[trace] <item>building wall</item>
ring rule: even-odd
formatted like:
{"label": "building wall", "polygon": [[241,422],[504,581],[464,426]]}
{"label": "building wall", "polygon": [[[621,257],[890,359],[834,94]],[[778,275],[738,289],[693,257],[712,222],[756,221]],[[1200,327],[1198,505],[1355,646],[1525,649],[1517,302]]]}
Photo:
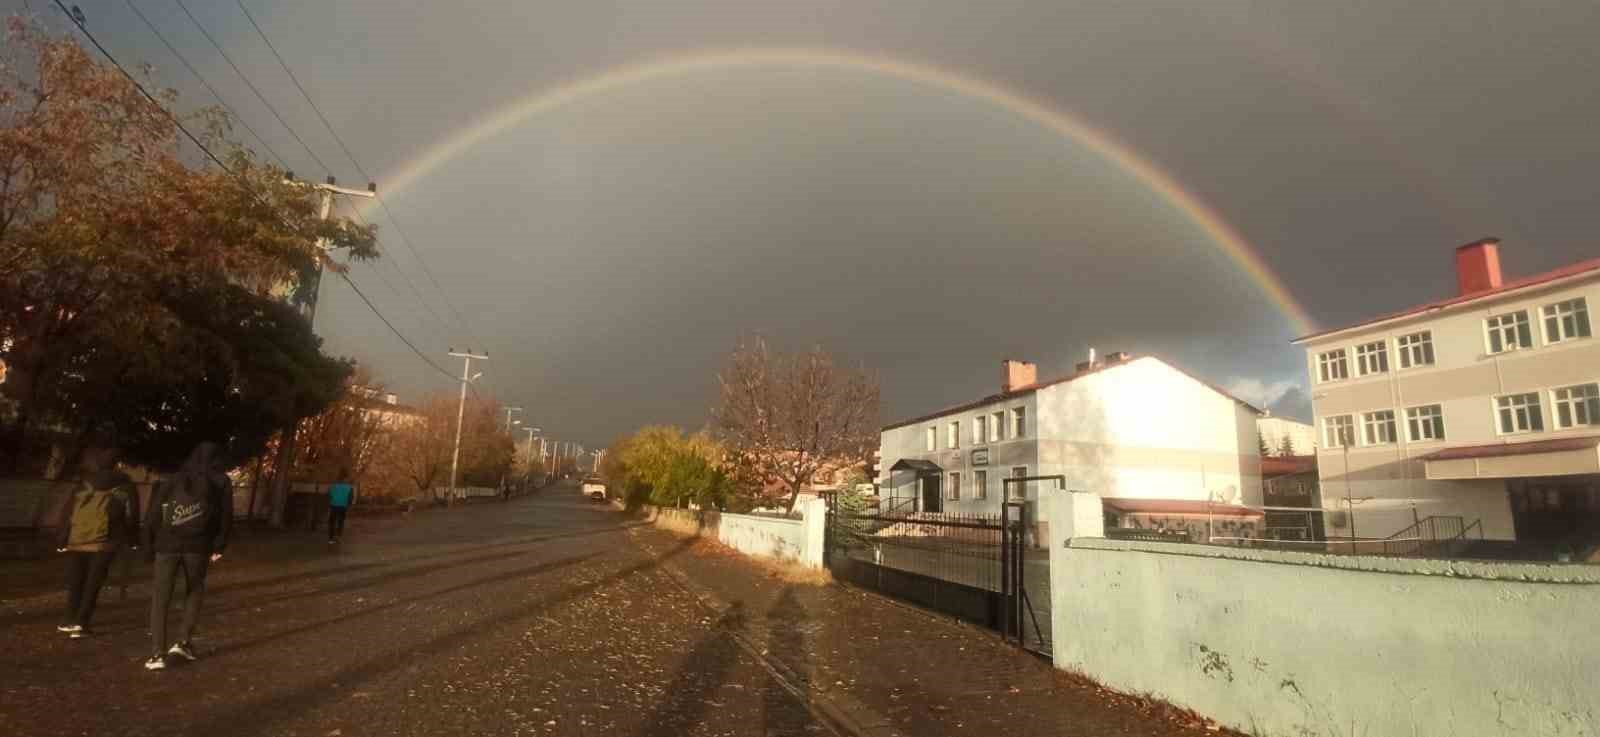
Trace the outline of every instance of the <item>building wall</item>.
{"label": "building wall", "polygon": [[[1415,505],[1421,514],[1459,514],[1483,519],[1486,538],[1514,539],[1503,481],[1427,482],[1420,456],[1448,447],[1593,435],[1597,427],[1556,430],[1550,391],[1558,387],[1600,380],[1600,342],[1593,337],[1549,344],[1538,311],[1543,305],[1583,296],[1589,305],[1592,330],[1600,327],[1600,278],[1586,283],[1543,289],[1438,313],[1426,313],[1383,326],[1327,336],[1305,343],[1308,374],[1312,381],[1315,424],[1320,434],[1327,416],[1352,414],[1360,441],[1360,415],[1368,411],[1394,409],[1399,431],[1396,444],[1352,447],[1349,452],[1353,498],[1374,497],[1354,514],[1359,537],[1384,537],[1411,523],[1409,509]],[[1544,432],[1501,435],[1496,424],[1494,396],[1521,392],[1539,392],[1545,424]],[[1487,353],[1485,319],[1521,309],[1528,310],[1534,348],[1493,355]],[[1440,403],[1445,427],[1445,440],[1413,442],[1406,435],[1404,408]],[[1423,330],[1432,330],[1435,365],[1399,370],[1394,339]],[[1318,444],[1325,500],[1344,499],[1344,451]],[[1355,345],[1384,339],[1389,345],[1390,372],[1364,377],[1355,376]],[[1351,379],[1318,383],[1318,354],[1342,346],[1349,353]],[[1344,531],[1329,528],[1330,537]]]}
{"label": "building wall", "polygon": [[1272,455],[1279,455],[1284,436],[1290,438],[1295,455],[1309,455],[1314,453],[1317,446],[1317,434],[1314,427],[1310,424],[1279,417],[1261,417],[1256,420],[1257,429]]}
{"label": "building wall", "polygon": [[1050,543],[1052,612],[1054,637],[1054,665],[1089,676],[1111,688],[1166,699],[1251,734],[1277,736],[1416,735],[1420,737],[1575,737],[1600,733],[1600,692],[1591,687],[1592,674],[1600,671],[1600,642],[1588,634],[1593,612],[1600,607],[1600,571],[1591,567],[1357,557],[1070,537],[1063,529]]}
{"label": "building wall", "polygon": [[1040,473],[1066,475],[1069,488],[1114,497],[1215,500],[1254,505],[1261,504],[1260,471],[1255,412],[1156,359],[1144,358],[1070,382],[1041,389]]}
{"label": "building wall", "polygon": [[[950,513],[997,514],[1002,500],[1002,477],[1018,466],[1028,467],[1031,475],[1038,466],[1039,413],[1036,393],[1028,392],[923,422],[882,431],[880,443],[880,496],[904,496],[919,492],[913,474],[902,472],[891,475],[888,469],[902,459],[929,460],[944,468],[946,486],[951,472],[961,473],[960,499],[950,499],[948,486],[945,490],[944,511]],[[997,411],[1007,412],[1008,430],[1003,440],[975,444],[972,435],[974,417],[990,415]],[[1009,427],[1012,409],[1023,407],[1026,418],[1026,436],[1015,438]],[[958,448],[949,448],[946,437],[948,422],[959,421],[961,429]],[[987,470],[987,492],[980,499],[974,487],[975,470]],[[931,453],[926,450],[925,434],[928,427],[937,427],[937,449]],[[988,454],[988,465],[974,465],[973,450],[982,449]]]}
{"label": "building wall", "polygon": [[746,555],[796,563],[812,567],[821,566],[825,507],[820,500],[802,506],[803,519],[790,519],[764,516],[721,513],[714,511],[650,507],[646,513],[656,526],[678,534],[711,538]]}

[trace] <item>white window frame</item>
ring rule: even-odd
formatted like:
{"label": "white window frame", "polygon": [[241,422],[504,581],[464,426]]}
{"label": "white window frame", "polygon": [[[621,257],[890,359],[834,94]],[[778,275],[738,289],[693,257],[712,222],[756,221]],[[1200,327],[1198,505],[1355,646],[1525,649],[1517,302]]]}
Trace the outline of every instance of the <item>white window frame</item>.
{"label": "white window frame", "polygon": [[[1396,413],[1391,409],[1379,409],[1368,412],[1361,413],[1361,446],[1366,447],[1392,445],[1398,443],[1398,431]],[[1380,439],[1375,435],[1374,430],[1382,431],[1386,426],[1388,439]],[[1387,419],[1381,416],[1387,414]]]}
{"label": "white window frame", "polygon": [[[1557,429],[1564,430],[1585,427],[1600,426],[1600,382],[1587,383],[1558,387],[1550,391],[1552,406],[1552,419]],[[1567,410],[1567,419],[1563,422],[1562,409]],[[1571,395],[1575,390],[1583,393],[1578,396]],[[1578,421],[1579,416],[1583,417],[1584,421]]]}
{"label": "white window frame", "polygon": [[[1498,395],[1493,398],[1495,428],[1498,435],[1515,435],[1544,432],[1543,410],[1540,392],[1525,392],[1516,394]],[[1510,411],[1514,427],[1508,431],[1502,420],[1504,411]],[[1525,400],[1520,402],[1508,402],[1502,407],[1502,400]],[[1527,398],[1532,398],[1532,404],[1525,402]],[[1516,422],[1520,419],[1526,422]]]}
{"label": "white window frame", "polygon": [[[1413,406],[1405,409],[1405,419],[1408,442],[1413,443],[1434,442],[1446,440],[1442,408],[1441,404],[1435,404]],[[1426,432],[1416,432],[1422,428],[1426,428]]]}
{"label": "white window frame", "polygon": [[938,449],[938,438],[937,440],[938,431],[937,426],[928,426],[925,430],[925,450],[932,453]]}
{"label": "white window frame", "polygon": [[979,415],[973,419],[973,445],[980,445],[987,444],[989,441],[987,430],[987,415]]}
{"label": "white window frame", "polygon": [[[1522,309],[1488,317],[1484,321],[1485,334],[1484,335],[1486,352],[1490,355],[1498,355],[1533,348],[1532,330],[1527,309]],[[1501,350],[1494,350],[1494,341],[1497,336],[1501,341]],[[1516,339],[1508,344],[1507,337]],[[1526,344],[1522,344],[1521,338],[1526,338]]]}
{"label": "white window frame", "polygon": [[[1353,414],[1348,413],[1337,415],[1322,417],[1322,433],[1323,447],[1329,449],[1338,449],[1346,446],[1343,438],[1336,438],[1332,432],[1337,423],[1349,431],[1348,439],[1349,445],[1353,445],[1357,439],[1356,435],[1355,418]],[[1343,423],[1334,422],[1343,419]]]}
{"label": "white window frame", "polygon": [[[1553,344],[1588,338],[1593,334],[1587,313],[1586,298],[1577,297],[1542,306],[1540,310],[1541,322],[1543,327],[1545,344]],[[1567,334],[1566,323],[1570,319],[1573,324],[1572,334]]]}
{"label": "white window frame", "polygon": [[1012,429],[1014,439],[1027,437],[1026,426],[1026,406],[1018,406],[1011,409]]}
{"label": "white window frame", "polygon": [[[1318,383],[1330,383],[1349,379],[1349,351],[1343,347],[1317,353]],[[1337,365],[1341,376],[1332,376],[1331,369]]]}
{"label": "white window frame", "polygon": [[[1389,371],[1388,350],[1388,343],[1387,339],[1357,344],[1354,350],[1358,376],[1366,376],[1385,373]],[[1381,364],[1380,366],[1368,364]]]}
{"label": "white window frame", "polygon": [[[1027,466],[1012,466],[1008,478],[1024,478],[1029,475]],[[1025,485],[1017,485],[1018,491],[1016,496],[1007,495],[1005,499],[1006,501],[1026,499],[1026,489]],[[1006,484],[1002,483],[1003,491],[1007,488]]]}
{"label": "white window frame", "polygon": [[954,420],[947,423],[946,444],[947,449],[956,449],[960,447],[960,420]]}
{"label": "white window frame", "polygon": [[991,423],[991,428],[994,441],[999,442],[1006,439],[1005,426],[1006,412],[1003,410],[990,413]]}
{"label": "white window frame", "polygon": [[960,471],[953,471],[949,473],[949,480],[945,494],[945,501],[961,501],[961,477],[962,475]]}
{"label": "white window frame", "polygon": [[[1401,370],[1434,365],[1436,359],[1433,348],[1431,330],[1424,330],[1396,337],[1397,356],[1398,360],[1397,367]],[[1426,361],[1418,360],[1425,357]]]}
{"label": "white window frame", "polygon": [[973,498],[979,500],[987,499],[987,469],[976,469],[973,473],[973,492],[974,490]]}

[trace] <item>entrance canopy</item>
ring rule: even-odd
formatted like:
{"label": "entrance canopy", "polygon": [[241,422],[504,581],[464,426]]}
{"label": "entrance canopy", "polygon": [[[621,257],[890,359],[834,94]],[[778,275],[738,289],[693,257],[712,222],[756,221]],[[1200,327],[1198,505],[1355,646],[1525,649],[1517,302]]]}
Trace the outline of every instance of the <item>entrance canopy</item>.
{"label": "entrance canopy", "polygon": [[891,473],[899,471],[913,471],[917,476],[942,475],[944,469],[930,461],[915,459],[900,459],[888,469]]}
{"label": "entrance canopy", "polygon": [[1449,448],[1423,456],[1426,468],[1426,478],[1434,480],[1490,479],[1593,474],[1600,473],[1600,435],[1513,443],[1492,444]]}

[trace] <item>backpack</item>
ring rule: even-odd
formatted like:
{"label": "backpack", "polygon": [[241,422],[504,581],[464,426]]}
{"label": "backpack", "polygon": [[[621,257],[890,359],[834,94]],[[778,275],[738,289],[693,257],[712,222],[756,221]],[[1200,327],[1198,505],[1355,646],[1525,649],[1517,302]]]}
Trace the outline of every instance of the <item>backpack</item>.
{"label": "backpack", "polygon": [[72,512],[69,523],[68,546],[99,544],[112,542],[112,533],[126,531],[129,501],[123,488],[95,489],[86,481],[83,488],[74,494]]}
{"label": "backpack", "polygon": [[209,478],[193,476],[184,476],[167,481],[172,487],[172,495],[163,505],[162,522],[174,537],[190,540],[204,538],[212,532],[212,521],[216,514],[215,505],[210,493]]}

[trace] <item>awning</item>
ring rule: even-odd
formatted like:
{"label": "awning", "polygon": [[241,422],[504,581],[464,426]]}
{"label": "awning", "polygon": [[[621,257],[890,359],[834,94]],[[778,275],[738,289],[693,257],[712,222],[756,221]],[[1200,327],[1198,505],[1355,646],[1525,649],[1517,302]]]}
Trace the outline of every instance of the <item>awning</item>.
{"label": "awning", "polygon": [[918,476],[929,475],[939,475],[943,473],[943,469],[933,462],[919,459],[900,459],[888,469],[892,473],[898,471],[914,471]]}
{"label": "awning", "polygon": [[1262,511],[1242,506],[1219,503],[1209,503],[1203,500],[1180,499],[1119,498],[1112,497],[1103,499],[1104,506],[1121,513],[1130,514],[1152,514],[1226,517],[1261,517],[1265,515]]}
{"label": "awning", "polygon": [[1451,480],[1489,478],[1511,478],[1595,474],[1600,472],[1600,435],[1520,442],[1489,444],[1448,448],[1423,456],[1426,468],[1426,478],[1433,480]]}

